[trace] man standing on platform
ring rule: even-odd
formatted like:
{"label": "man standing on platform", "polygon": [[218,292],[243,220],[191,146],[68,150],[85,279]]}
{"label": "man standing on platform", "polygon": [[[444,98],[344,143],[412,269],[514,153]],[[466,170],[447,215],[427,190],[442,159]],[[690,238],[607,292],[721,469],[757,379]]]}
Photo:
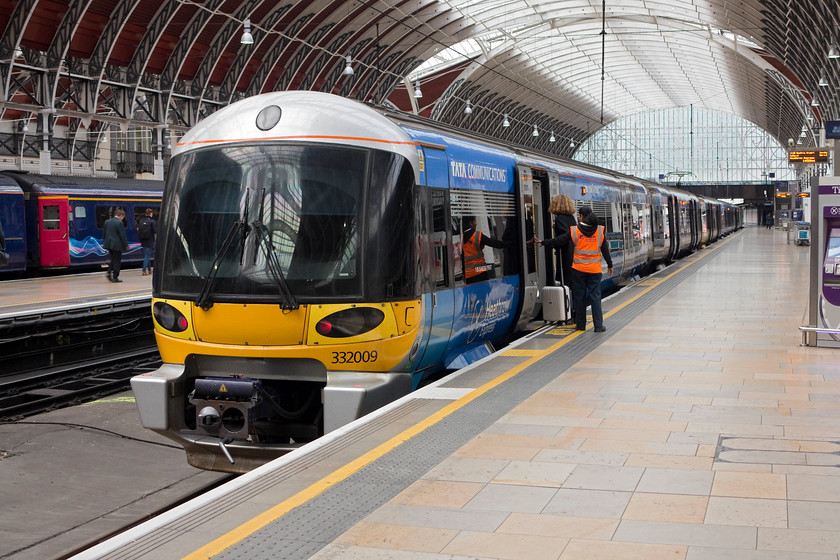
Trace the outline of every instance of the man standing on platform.
{"label": "man standing on platform", "polygon": [[128,244],[123,220],[125,216],[125,212],[122,208],[117,208],[114,213],[114,217],[106,220],[103,226],[103,247],[110,252],[110,260],[108,268],[107,277],[111,282],[123,282],[119,278],[121,266],[122,253],[128,249]]}

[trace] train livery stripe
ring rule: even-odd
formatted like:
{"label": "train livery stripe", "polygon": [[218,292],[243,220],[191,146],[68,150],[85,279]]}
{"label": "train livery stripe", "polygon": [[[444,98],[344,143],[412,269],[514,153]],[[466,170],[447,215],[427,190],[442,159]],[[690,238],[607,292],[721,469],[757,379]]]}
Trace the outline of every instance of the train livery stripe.
{"label": "train livery stripe", "polygon": [[[530,358],[474,390],[382,444],[340,468],[310,486],[253,518],[190,554],[185,556],[183,560],[209,559],[241,541],[259,530],[275,521],[296,507],[302,505],[363,468],[476,399],[559,349],[585,332],[574,331],[546,349],[529,351]],[[661,282],[649,286],[605,314],[605,318],[611,316],[656,288]],[[687,266],[702,259],[728,244],[734,237],[698,255],[696,259],[687,259],[683,261]],[[663,277],[661,281],[666,281],[684,270],[685,266],[681,266],[676,270]]]}
{"label": "train livery stripe", "polygon": [[411,141],[407,142],[372,138],[317,135],[294,135],[290,136],[282,136],[258,138],[216,139],[218,140],[203,140],[188,142],[179,142],[176,146],[188,146],[236,142],[276,141],[277,140],[305,140],[310,139],[347,141],[362,142],[371,142],[387,144],[400,145],[418,146],[417,142]]}

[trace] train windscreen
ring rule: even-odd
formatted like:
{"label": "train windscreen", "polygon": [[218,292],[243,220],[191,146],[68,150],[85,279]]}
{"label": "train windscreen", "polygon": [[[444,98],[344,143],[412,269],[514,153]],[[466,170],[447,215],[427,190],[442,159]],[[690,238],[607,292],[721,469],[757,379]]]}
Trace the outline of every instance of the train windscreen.
{"label": "train windscreen", "polygon": [[[396,192],[414,193],[410,185],[399,187],[405,180],[395,156],[353,147],[323,145],[262,144],[221,147],[194,151],[177,156],[172,165],[163,203],[168,212],[159,227],[158,262],[162,274],[155,276],[156,292],[169,297],[190,297],[200,293],[210,293],[210,301],[274,301],[284,292],[296,297],[361,297],[364,291],[362,277],[394,277],[387,269],[394,260],[382,262],[377,256],[395,252],[389,245],[414,237],[383,238],[376,226],[389,217],[365,211],[367,201],[376,200],[379,206]],[[362,257],[367,252],[375,257],[366,270]],[[411,228],[415,221],[408,216],[401,218]],[[365,229],[363,219],[369,213],[371,224]]]}

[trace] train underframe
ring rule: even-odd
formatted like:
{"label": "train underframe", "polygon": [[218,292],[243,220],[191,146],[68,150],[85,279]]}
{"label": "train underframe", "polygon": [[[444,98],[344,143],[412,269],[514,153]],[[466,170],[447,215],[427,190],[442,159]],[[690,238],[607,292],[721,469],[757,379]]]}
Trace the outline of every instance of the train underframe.
{"label": "train underframe", "polygon": [[320,361],[302,358],[247,358],[190,354],[183,364],[165,364],[154,372],[134,377],[132,385],[143,425],[177,442],[185,448],[189,463],[197,468],[238,473],[246,472],[348,423],[409,393],[413,387],[410,373],[382,373],[349,371],[329,372]]}

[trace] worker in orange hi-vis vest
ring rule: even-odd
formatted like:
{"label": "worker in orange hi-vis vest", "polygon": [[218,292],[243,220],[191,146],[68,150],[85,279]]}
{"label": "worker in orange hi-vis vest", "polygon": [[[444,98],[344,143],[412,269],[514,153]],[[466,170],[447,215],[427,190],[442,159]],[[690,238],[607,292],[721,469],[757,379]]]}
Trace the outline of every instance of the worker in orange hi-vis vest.
{"label": "worker in orange hi-vis vest", "polygon": [[574,245],[572,269],[572,295],[574,302],[574,316],[577,330],[586,330],[586,306],[591,305],[595,332],[605,332],[601,302],[601,287],[602,273],[601,262],[602,256],[608,267],[608,275],[612,275],[613,265],[606,240],[605,227],[598,225],[598,219],[588,206],[580,207],[577,226],[571,226],[569,231],[549,240],[542,241],[536,240],[543,246],[553,248],[559,247],[571,240]]}
{"label": "worker in orange hi-vis vest", "polygon": [[464,216],[463,221],[464,230],[463,235],[464,241],[462,247],[465,279],[467,284],[474,283],[490,279],[490,267],[486,262],[483,252],[485,246],[501,249],[505,246],[504,242],[485,235],[476,229],[477,222],[475,216]]}

